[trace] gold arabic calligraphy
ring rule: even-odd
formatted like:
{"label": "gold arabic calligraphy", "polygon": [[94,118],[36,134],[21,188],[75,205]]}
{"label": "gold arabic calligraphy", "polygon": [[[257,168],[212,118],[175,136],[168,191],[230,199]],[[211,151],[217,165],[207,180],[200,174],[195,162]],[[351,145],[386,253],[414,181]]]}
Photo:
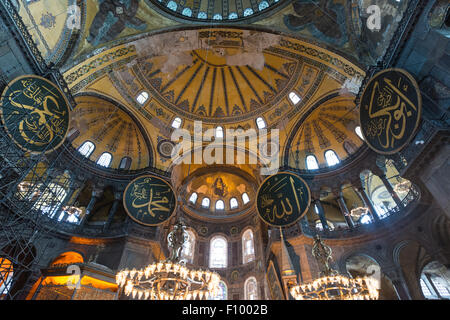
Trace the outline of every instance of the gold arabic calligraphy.
{"label": "gold arabic calligraphy", "polygon": [[373,119],[368,123],[367,132],[367,137],[376,137],[381,147],[385,149],[394,148],[397,141],[403,140],[407,126],[407,120],[414,115],[411,109],[417,112],[417,107],[402,91],[408,89],[409,85],[401,85],[401,78],[396,86],[391,79],[383,77],[382,82],[375,81],[370,99],[368,113],[369,119]]}
{"label": "gold arabic calligraphy", "polygon": [[[57,99],[60,98],[50,89],[43,85],[36,85],[33,79],[21,80],[23,90],[16,90],[11,92],[8,97],[9,102],[16,108],[7,119],[14,115],[22,114],[24,109],[31,111],[19,123],[19,128],[22,138],[28,143],[40,147],[48,144],[54,139],[55,135],[64,136],[65,129],[62,125],[65,121],[64,117],[67,111],[61,109]],[[22,94],[33,102],[32,105],[23,103]],[[51,103],[55,106],[50,108]]]}
{"label": "gold arabic calligraphy", "polygon": [[[290,215],[294,212],[294,208],[292,202],[296,205],[296,212],[301,213],[302,211],[299,198],[303,201],[304,194],[302,188],[295,188],[294,180],[293,177],[284,177],[277,182],[266,191],[261,197],[261,208],[264,209],[265,214],[269,222],[273,223],[276,219],[279,220],[283,219],[287,220]],[[277,192],[284,188],[289,184],[288,188],[289,192]],[[281,204],[282,210],[279,210],[279,204]],[[274,193],[275,198],[270,197]],[[291,201],[292,197],[296,200],[291,202]],[[290,181],[286,181],[287,178]]]}
{"label": "gold arabic calligraphy", "polygon": [[[152,179],[146,178],[141,182],[135,183],[131,192],[132,204],[131,202],[132,207],[137,209],[144,208],[148,209],[142,211],[142,216],[150,215],[154,218],[158,217],[155,212],[170,212],[169,203],[168,197],[162,194],[170,193],[171,189],[167,185],[161,184],[150,183]],[[163,215],[159,215],[158,219],[163,220],[167,217],[164,214]],[[164,191],[158,191],[159,187],[164,187],[168,190]]]}

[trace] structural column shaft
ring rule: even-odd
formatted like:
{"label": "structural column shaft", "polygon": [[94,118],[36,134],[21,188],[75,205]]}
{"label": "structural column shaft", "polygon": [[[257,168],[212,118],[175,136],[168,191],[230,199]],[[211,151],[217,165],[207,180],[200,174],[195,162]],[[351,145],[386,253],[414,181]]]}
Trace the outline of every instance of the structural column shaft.
{"label": "structural column shaft", "polygon": [[342,213],[347,224],[350,229],[354,228],[354,224],[353,220],[350,215],[350,212],[349,212],[342,194],[339,194],[337,198],[338,203],[340,207]]}

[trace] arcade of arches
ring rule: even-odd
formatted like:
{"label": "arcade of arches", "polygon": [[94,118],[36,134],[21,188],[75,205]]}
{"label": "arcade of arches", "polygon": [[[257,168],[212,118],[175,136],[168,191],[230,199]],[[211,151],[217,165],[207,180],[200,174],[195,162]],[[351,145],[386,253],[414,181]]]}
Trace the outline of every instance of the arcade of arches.
{"label": "arcade of arches", "polygon": [[[129,299],[116,284],[115,275],[120,269],[142,268],[170,256],[166,237],[178,219],[186,225],[187,239],[180,254],[188,266],[216,271],[221,278],[217,300],[249,300],[292,299],[287,284],[308,282],[318,277],[320,269],[311,252],[316,233],[332,250],[332,268],[349,277],[376,276],[381,300],[450,299],[450,171],[449,167],[450,45],[449,5],[447,1],[339,0],[189,1],[169,0],[0,0],[0,90],[20,75],[37,74],[58,83],[72,107],[67,137],[60,147],[41,156],[18,149],[0,127],[0,217],[21,216],[10,225],[5,222],[0,229],[0,299],[60,300]],[[415,135],[403,149],[392,155],[379,155],[366,144],[359,120],[359,100],[362,88],[376,71],[390,67],[405,69],[417,80],[423,101],[422,119]],[[311,192],[311,203],[303,219],[282,229],[267,225],[257,215],[256,196],[275,153],[281,171],[293,172],[306,180]],[[141,225],[129,217],[122,201],[126,186],[134,179],[146,173],[168,181],[176,194],[176,211],[170,219],[158,226]],[[13,226],[25,212],[38,212],[45,236],[20,234]],[[252,138],[238,146],[225,139],[231,130],[252,130],[260,136],[258,148],[251,148]],[[198,150],[207,152],[208,141],[224,141],[224,148],[214,150],[214,163],[193,161]],[[368,29],[368,5],[381,7],[381,30]],[[173,135],[179,129],[194,138],[181,152]],[[81,273],[75,278],[67,273],[68,266],[77,266]],[[230,153],[243,161],[236,163],[224,161]],[[267,276],[272,265],[277,276],[276,281]],[[203,142],[195,143],[195,135],[204,133]]]}

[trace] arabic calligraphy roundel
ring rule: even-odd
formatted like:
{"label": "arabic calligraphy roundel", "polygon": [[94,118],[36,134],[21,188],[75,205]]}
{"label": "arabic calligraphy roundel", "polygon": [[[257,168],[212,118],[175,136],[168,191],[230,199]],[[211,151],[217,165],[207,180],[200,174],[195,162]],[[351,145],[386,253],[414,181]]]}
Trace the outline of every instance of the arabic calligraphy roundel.
{"label": "arabic calligraphy roundel", "polygon": [[422,100],[419,88],[414,78],[407,72],[401,69],[387,69],[376,74],[369,82],[362,95],[360,110],[360,124],[362,133],[369,147],[380,154],[393,154],[404,148],[414,136],[416,130],[420,122],[422,107]]}
{"label": "arabic calligraphy roundel", "polygon": [[147,226],[155,226],[163,223],[169,219],[175,211],[176,203],[175,193],[169,183],[162,179],[151,175],[145,175],[135,179],[129,183],[125,190],[123,198],[123,204],[127,213],[134,221]]}
{"label": "arabic calligraphy roundel", "polygon": [[311,199],[310,191],[308,186],[304,180],[298,176],[294,174],[286,172],[280,172],[265,179],[258,190],[257,197],[257,210],[260,217],[264,222],[272,226],[281,227],[285,227],[294,224],[305,215],[309,207]]}
{"label": "arabic calligraphy roundel", "polygon": [[0,111],[2,121],[7,132],[12,139],[21,149],[34,153],[48,153],[59,147],[64,141],[68,131],[70,120],[70,112],[69,103],[65,96],[55,84],[44,78],[34,75],[26,75],[17,78],[10,82],[3,92]]}

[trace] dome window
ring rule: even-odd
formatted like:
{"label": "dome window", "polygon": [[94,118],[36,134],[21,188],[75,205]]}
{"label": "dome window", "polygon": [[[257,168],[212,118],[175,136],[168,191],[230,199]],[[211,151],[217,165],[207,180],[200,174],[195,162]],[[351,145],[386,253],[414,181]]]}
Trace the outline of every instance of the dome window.
{"label": "dome window", "polygon": [[142,105],[144,105],[147,100],[148,100],[149,96],[149,95],[146,91],[142,91],[136,98],[137,102]]}
{"label": "dome window", "polygon": [[340,163],[340,161],[336,154],[333,150],[329,150],[325,152],[325,158],[328,165],[329,167],[334,166]]}
{"label": "dome window", "polygon": [[250,201],[249,197],[247,193],[243,193],[242,196],[243,203],[246,204]]}
{"label": "dome window", "polygon": [[215,131],[215,137],[218,138],[223,138],[224,136],[223,128],[220,126],[218,126]]}
{"label": "dome window", "polygon": [[189,199],[190,202],[194,204],[196,203],[198,197],[197,193],[193,192],[195,193],[192,193]]}
{"label": "dome window", "polygon": [[210,206],[210,199],[208,198],[203,198],[202,203],[202,207],[205,208],[209,208]]}
{"label": "dome window", "polygon": [[173,121],[171,126],[176,129],[179,129],[181,126],[182,122],[181,118],[177,117],[173,120]]}
{"label": "dome window", "polygon": [[256,120],[256,124],[258,128],[258,129],[262,129],[266,128],[266,124],[265,120],[261,117],[258,117]]}
{"label": "dome window", "polygon": [[79,153],[87,158],[89,158],[92,153],[94,150],[95,149],[95,145],[90,141],[85,141],[78,149],[78,151]]}
{"label": "dome window", "polygon": [[218,210],[224,210],[225,208],[224,203],[225,202],[221,200],[217,200],[215,205],[215,209]]}
{"label": "dome window", "polygon": [[355,132],[361,140],[364,140],[364,138],[362,134],[361,128],[362,127],[358,126],[355,128]]}
{"label": "dome window", "polygon": [[236,209],[238,207],[238,203],[237,199],[233,197],[233,198],[230,199],[230,208],[232,209]]}
{"label": "dome window", "polygon": [[319,166],[316,157],[313,155],[308,155],[306,158],[306,166],[308,170],[315,170],[319,169]]}
{"label": "dome window", "polygon": [[295,92],[291,92],[289,95],[289,98],[294,105],[297,105],[301,100],[301,99]]}
{"label": "dome window", "polygon": [[101,166],[105,167],[109,167],[111,163],[112,159],[112,155],[110,153],[104,152],[99,158],[96,163]]}

